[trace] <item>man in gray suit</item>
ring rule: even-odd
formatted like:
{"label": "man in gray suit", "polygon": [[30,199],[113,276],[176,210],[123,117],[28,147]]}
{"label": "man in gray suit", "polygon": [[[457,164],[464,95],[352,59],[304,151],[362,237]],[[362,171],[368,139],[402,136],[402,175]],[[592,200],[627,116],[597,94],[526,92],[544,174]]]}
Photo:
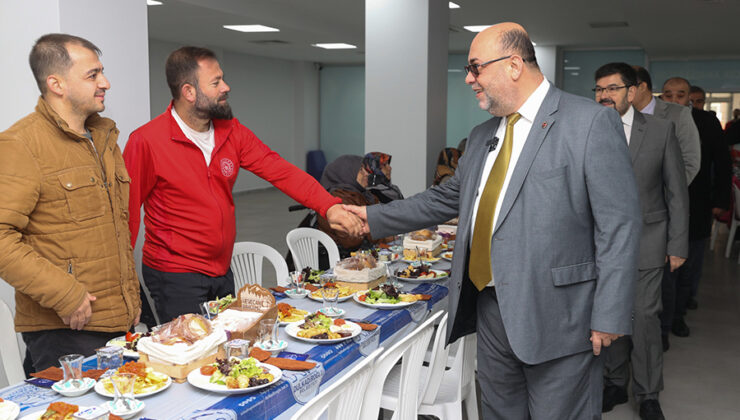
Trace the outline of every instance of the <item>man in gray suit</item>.
{"label": "man in gray suit", "polygon": [[405,200],[364,208],[346,206],[366,221],[373,238],[435,225],[459,216],[458,232],[450,282],[447,342],[452,342],[465,334],[478,333],[478,374],[482,395],[482,419],[600,419],[603,376],[601,349],[630,331],[641,221],[637,190],[619,114],[590,100],[565,93],[549,84],[538,68],[533,47],[525,30],[515,23],[501,23],[478,34],[471,44],[465,82],[472,87],[480,106],[495,117],[472,129],[465,152],[451,180]]}
{"label": "man in gray suit", "polygon": [[694,178],[701,167],[701,146],[699,133],[691,114],[690,109],[656,98],[652,94],[652,85],[651,78],[647,70],[639,66],[633,66],[637,75],[637,82],[635,98],[632,104],[636,110],[644,114],[654,115],[655,117],[668,120],[674,123],[676,134],[685,168],[687,186]]}
{"label": "man in gray suit", "polygon": [[657,396],[662,387],[662,367],[663,363],[659,314],[661,310],[661,286],[664,264],[669,261],[671,272],[681,266],[688,255],[688,194],[683,163],[672,122],[641,113],[632,107],[637,81],[635,69],[625,63],[609,63],[596,70],[595,98],[600,104],[616,109],[621,116],[638,187],[643,222],[638,263],[639,274],[635,289],[633,317],[633,334],[616,341],[605,353],[605,383],[602,411],[610,411],[615,405],[627,402],[627,387],[630,376],[630,361],[632,368],[632,391],[640,406],[640,417],[644,420],[664,420]]}

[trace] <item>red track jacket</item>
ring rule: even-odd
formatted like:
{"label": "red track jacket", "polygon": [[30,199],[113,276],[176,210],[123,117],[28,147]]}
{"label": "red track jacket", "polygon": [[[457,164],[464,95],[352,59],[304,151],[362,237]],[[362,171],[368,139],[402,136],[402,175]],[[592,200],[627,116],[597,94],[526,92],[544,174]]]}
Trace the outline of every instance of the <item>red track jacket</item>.
{"label": "red track jacket", "polygon": [[201,150],[186,137],[171,115],[171,103],[166,111],[131,134],[123,154],[131,178],[129,208],[129,223],[132,247],[135,245],[140,223],[140,208],[143,203],[145,211],[145,241],[143,249],[143,263],[157,270],[168,272],[196,272],[211,276],[223,276],[229,268],[236,233],[232,189],[240,167],[248,170],[266,180],[297,201],[325,216],[327,209],[341,201],[324,190],[316,180],[279,156],[259,140],[256,135],[237,120],[213,120],[215,143],[210,164],[207,168]]}

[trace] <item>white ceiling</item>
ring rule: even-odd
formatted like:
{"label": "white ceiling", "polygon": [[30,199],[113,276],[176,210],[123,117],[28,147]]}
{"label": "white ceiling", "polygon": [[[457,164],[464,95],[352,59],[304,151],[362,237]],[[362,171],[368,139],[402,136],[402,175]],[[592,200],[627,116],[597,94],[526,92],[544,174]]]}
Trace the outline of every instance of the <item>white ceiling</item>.
{"label": "white ceiling", "polygon": [[[740,21],[740,0],[565,0],[533,1],[455,0],[462,8],[450,10],[449,51],[464,54],[475,34],[461,28],[466,25],[479,25],[507,21],[519,22],[528,30],[532,39],[540,46],[555,45],[567,48],[607,48],[632,47],[644,48],[650,59],[713,58],[740,57],[737,28]],[[149,34],[151,38],[184,44],[203,45],[256,55],[328,63],[363,63],[365,1],[361,0],[163,0],[163,6],[149,6]],[[260,24],[279,28],[281,32],[263,33],[244,33],[223,29],[224,24]],[[357,45],[358,50],[324,50],[310,46],[320,42],[344,42]],[[629,26],[620,28],[593,29],[589,23],[625,21]]]}

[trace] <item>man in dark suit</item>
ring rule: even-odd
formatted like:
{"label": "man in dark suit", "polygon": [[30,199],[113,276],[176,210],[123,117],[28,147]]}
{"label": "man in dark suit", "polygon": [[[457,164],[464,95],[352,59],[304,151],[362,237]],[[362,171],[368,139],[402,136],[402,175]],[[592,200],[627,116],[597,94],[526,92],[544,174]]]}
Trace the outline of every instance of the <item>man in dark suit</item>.
{"label": "man in dark suit", "polygon": [[600,419],[603,376],[602,349],[620,336],[630,333],[641,222],[638,194],[619,114],[584,98],[564,93],[548,83],[539,70],[531,41],[523,28],[515,23],[501,23],[478,34],[471,44],[465,82],[473,89],[480,107],[495,116],[472,130],[466,150],[451,180],[405,200],[383,205],[347,208],[366,220],[373,238],[434,225],[459,216],[458,232],[450,282],[447,342],[477,331],[478,340],[478,378],[481,385],[483,419]]}
{"label": "man in dark suit", "polygon": [[600,104],[615,108],[621,116],[637,183],[643,220],[638,267],[639,273],[634,297],[633,334],[618,340],[605,351],[605,384],[602,411],[610,411],[615,405],[627,402],[627,386],[632,369],[632,392],[640,407],[640,417],[644,420],[664,420],[657,395],[662,389],[662,373],[663,357],[659,314],[661,310],[661,286],[665,261],[669,261],[670,270],[675,271],[684,261],[688,254],[688,194],[682,157],[672,122],[639,113],[632,105],[635,95],[637,81],[635,69],[625,63],[608,63],[595,72],[595,97]]}
{"label": "man in dark suit", "polygon": [[[713,217],[728,209],[730,204],[731,174],[731,160],[720,122],[710,112],[691,107],[692,116],[700,134],[702,159],[699,172],[694,180],[689,186],[690,208],[689,241],[689,258],[682,268],[671,274],[676,285],[675,309],[672,314],[666,314],[664,325],[677,336],[684,337],[690,335],[690,330],[684,319],[687,307],[697,308],[695,297],[701,275],[706,239],[710,236]],[[664,97],[668,100],[683,106],[689,106],[692,88],[686,78],[674,77],[667,80],[663,85]],[[704,92],[695,88],[694,92]],[[682,93],[689,92],[688,96]],[[669,331],[664,330],[665,335]]]}

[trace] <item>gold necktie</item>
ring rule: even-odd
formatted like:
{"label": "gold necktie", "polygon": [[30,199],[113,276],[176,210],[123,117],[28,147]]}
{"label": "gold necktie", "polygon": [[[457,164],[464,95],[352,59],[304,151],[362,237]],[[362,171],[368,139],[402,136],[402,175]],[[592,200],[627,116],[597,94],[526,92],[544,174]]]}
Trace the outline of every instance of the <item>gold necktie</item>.
{"label": "gold necktie", "polygon": [[493,221],[498,199],[506,176],[512,151],[513,135],[514,126],[521,116],[518,112],[508,116],[503,143],[490,172],[480,200],[476,216],[469,262],[469,274],[473,283],[480,292],[492,280],[491,251],[491,243],[493,228]]}

